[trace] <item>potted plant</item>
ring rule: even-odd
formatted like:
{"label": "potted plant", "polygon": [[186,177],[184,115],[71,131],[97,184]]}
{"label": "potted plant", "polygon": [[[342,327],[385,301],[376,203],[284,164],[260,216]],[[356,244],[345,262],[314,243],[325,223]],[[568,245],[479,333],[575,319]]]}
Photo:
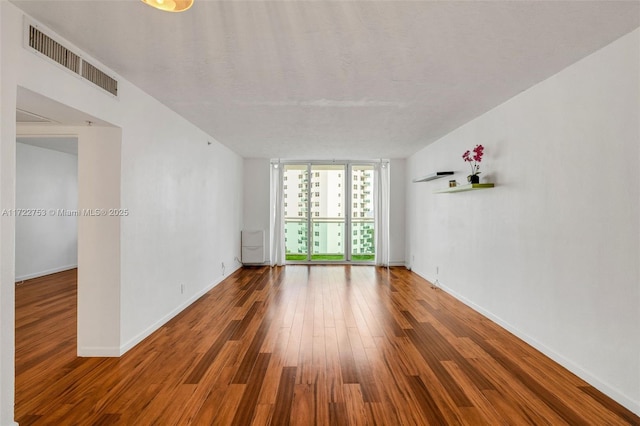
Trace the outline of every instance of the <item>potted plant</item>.
{"label": "potted plant", "polygon": [[479,164],[482,160],[483,153],[484,149],[483,145],[477,144],[471,151],[467,150],[462,156],[463,160],[470,163],[471,170],[471,174],[467,176],[468,183],[475,184],[479,183],[479,175],[480,173],[479,168]]}

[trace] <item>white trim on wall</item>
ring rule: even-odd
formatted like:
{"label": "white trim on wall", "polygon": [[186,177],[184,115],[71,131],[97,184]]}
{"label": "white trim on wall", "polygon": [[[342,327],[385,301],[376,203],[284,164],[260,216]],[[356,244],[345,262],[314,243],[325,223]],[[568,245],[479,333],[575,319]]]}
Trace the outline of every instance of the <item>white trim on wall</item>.
{"label": "white trim on wall", "polygon": [[117,351],[118,355],[105,355],[108,356],[120,356],[134,347],[156,331],[165,324],[220,283],[230,275],[242,267],[242,265],[236,265],[231,271],[224,276],[221,276],[211,284],[193,295],[166,315],[156,321],[156,322],[121,346]]}
{"label": "white trim on wall", "polygon": [[21,276],[16,276],[15,280],[17,284],[18,283],[35,278],[43,277],[44,276],[53,274],[77,268],[77,262],[76,264],[63,266],[47,270],[34,273]]}
{"label": "white trim on wall", "polygon": [[572,361],[533,337],[529,335],[507,321],[478,305],[438,280],[433,281],[429,280],[417,271],[413,271],[418,275],[430,282],[437,282],[437,288],[447,293],[464,304],[502,327],[562,366],[626,407],[635,407],[635,402],[620,392],[612,385],[602,380],[591,372],[583,368]]}

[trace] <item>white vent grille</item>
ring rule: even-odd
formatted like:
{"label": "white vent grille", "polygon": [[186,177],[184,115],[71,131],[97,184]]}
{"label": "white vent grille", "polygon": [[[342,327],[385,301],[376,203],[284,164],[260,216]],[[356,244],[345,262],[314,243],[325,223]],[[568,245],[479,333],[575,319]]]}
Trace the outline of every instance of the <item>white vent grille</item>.
{"label": "white vent grille", "polygon": [[28,24],[28,46],[38,52],[42,54],[99,87],[117,97],[118,82],[107,74],[82,58],[44,33],[34,25]]}
{"label": "white vent grille", "polygon": [[99,69],[94,66],[86,61],[82,61],[82,76],[89,81],[93,83],[114,95],[117,95],[117,90],[118,82]]}
{"label": "white vent grille", "polygon": [[79,74],[80,66],[80,57],[31,25],[29,28],[29,46],[53,60],[74,72]]}

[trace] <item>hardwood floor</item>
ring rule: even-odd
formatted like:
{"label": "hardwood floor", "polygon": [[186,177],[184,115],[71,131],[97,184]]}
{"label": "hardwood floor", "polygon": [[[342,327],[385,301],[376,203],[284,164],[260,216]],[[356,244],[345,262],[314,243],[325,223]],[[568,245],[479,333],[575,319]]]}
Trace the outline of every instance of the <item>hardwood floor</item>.
{"label": "hardwood floor", "polygon": [[76,321],[76,278],[75,270],[25,282],[16,289],[16,420],[22,425],[190,425],[461,425],[640,425],[640,419],[520,340],[404,268],[385,269],[363,266],[289,266],[277,268],[246,268],[235,273],[121,358],[77,358],[75,345]]}

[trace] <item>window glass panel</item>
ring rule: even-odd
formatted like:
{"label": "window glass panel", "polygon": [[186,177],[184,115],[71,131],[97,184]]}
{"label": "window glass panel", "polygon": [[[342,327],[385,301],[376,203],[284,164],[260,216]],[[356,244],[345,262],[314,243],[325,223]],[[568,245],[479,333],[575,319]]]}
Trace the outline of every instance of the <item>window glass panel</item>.
{"label": "window glass panel", "polygon": [[297,202],[289,202],[285,204],[284,212],[285,228],[285,240],[286,260],[291,261],[302,261],[307,260],[308,256],[308,182],[307,165],[285,165],[284,170],[284,179],[289,183],[284,188],[284,197],[292,199]]}
{"label": "window glass panel", "polygon": [[312,165],[312,180],[311,184],[314,190],[313,197],[314,206],[311,221],[314,230],[311,260],[320,261],[336,261],[345,260],[344,245],[342,236],[345,224],[344,215],[344,195],[341,189],[344,185],[345,175],[345,165],[333,165]]}
{"label": "window glass panel", "polygon": [[[353,185],[353,200],[359,200],[353,203],[352,214],[353,219],[351,223],[352,231],[351,257],[354,262],[363,261],[370,262],[374,260],[375,255],[374,224],[373,199],[374,169],[372,165],[353,165],[351,174]],[[359,234],[361,238],[355,238]]]}
{"label": "window glass panel", "polygon": [[[285,202],[285,237],[286,257],[287,261],[316,261],[320,262],[350,260],[357,262],[370,262],[374,260],[375,249],[374,242],[375,233],[373,211],[374,166],[370,164],[353,165],[349,168],[344,164],[287,164],[284,168],[284,198],[290,201]],[[352,202],[345,203],[349,190],[346,194],[344,188],[350,189]],[[349,219],[350,229],[345,218]]]}

